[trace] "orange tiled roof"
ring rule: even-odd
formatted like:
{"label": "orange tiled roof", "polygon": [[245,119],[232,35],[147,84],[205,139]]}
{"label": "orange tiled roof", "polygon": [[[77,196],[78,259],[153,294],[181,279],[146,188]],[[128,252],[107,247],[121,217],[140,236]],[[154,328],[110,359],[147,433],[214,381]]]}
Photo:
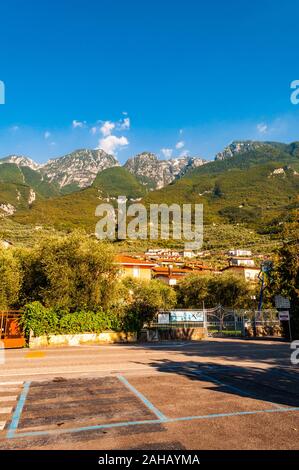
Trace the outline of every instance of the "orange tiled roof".
{"label": "orange tiled roof", "polygon": [[117,264],[125,265],[144,266],[152,267],[156,265],[156,264],[142,259],[138,259],[127,255],[117,255],[115,259]]}

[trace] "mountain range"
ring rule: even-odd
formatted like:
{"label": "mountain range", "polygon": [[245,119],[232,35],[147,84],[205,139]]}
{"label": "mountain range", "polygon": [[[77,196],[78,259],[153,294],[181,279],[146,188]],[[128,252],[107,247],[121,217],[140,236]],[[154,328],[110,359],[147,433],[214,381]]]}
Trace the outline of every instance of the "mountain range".
{"label": "mountain range", "polygon": [[[53,159],[43,165],[35,163],[30,157],[11,155],[0,160],[0,212],[10,215],[21,208],[30,207],[35,200],[61,195],[70,194],[93,185],[98,175],[105,170],[120,167],[119,163],[115,156],[108,154],[102,150],[80,149],[59,158]],[[146,190],[159,189],[169,184],[176,178],[183,176],[190,168],[194,168],[205,163],[203,159],[191,157],[185,157],[169,160],[159,160],[157,156],[147,151],[128,160],[122,168],[136,178],[135,186],[143,186],[145,190],[138,190],[138,195],[144,194]],[[110,179],[114,172],[108,175]],[[122,177],[125,171],[121,171]]]}
{"label": "mountain range", "polygon": [[214,161],[207,161],[198,157],[184,157],[161,161],[154,153],[144,152],[129,159],[122,167],[113,155],[109,155],[102,150],[78,150],[62,157],[50,161],[43,165],[39,165],[27,157],[12,155],[0,160],[0,215],[11,217],[21,223],[53,225],[61,228],[83,226],[93,230],[96,221],[94,213],[99,201],[114,199],[119,195],[126,195],[130,200],[142,199],[145,204],[154,203],[204,203],[205,221],[211,223],[225,220],[231,223],[267,223],[276,217],[285,216],[296,207],[299,188],[299,142],[288,144],[273,142],[245,141],[234,141],[216,156]]}

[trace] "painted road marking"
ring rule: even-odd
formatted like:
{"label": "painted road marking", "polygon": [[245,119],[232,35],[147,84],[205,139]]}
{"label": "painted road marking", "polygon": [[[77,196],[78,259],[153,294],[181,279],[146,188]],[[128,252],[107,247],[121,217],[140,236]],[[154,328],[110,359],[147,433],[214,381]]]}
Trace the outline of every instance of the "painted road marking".
{"label": "painted road marking", "polygon": [[[70,374],[77,374],[88,375],[97,373],[102,372],[106,372],[106,377],[110,376],[114,373],[136,371],[152,371],[152,366],[148,365],[148,367],[134,367],[126,369],[121,369],[120,367],[116,368],[104,369],[94,369],[86,371],[86,367],[83,369],[75,369],[70,371],[69,369],[61,369],[57,368],[53,371],[52,369],[47,372],[25,372],[21,373],[9,374],[0,375],[0,377],[16,377],[31,376],[29,377],[36,376],[56,376]],[[19,385],[23,384],[23,381],[19,382],[7,382],[7,384],[19,384]],[[177,366],[176,368],[181,368],[181,366]]]}
{"label": "painted road marking", "polygon": [[150,409],[159,419],[159,420],[164,421],[167,419],[165,415],[158,410],[147,398],[143,395],[133,386],[121,375],[117,375],[117,378],[131,391],[144,403],[146,407]]}
{"label": "painted road marking", "polygon": [[7,421],[2,422],[1,420],[0,422],[0,431],[1,431],[5,428],[6,422]]}
{"label": "painted road marking", "polygon": [[[13,395],[10,395],[0,396],[0,417],[3,415],[10,415],[13,409],[13,406],[3,406],[3,405],[13,401],[17,401],[18,394],[15,394],[19,391],[19,386],[23,384],[23,382],[1,382],[0,385],[0,393],[4,392],[7,393],[13,393]],[[7,423],[7,421],[0,421],[0,431],[3,431]]]}
{"label": "painted road marking", "polygon": [[29,352],[25,354],[25,358],[41,358],[46,356],[45,352],[37,351],[33,351]]}
{"label": "painted road marking", "polygon": [[[30,377],[38,376],[55,377],[62,375],[77,374],[84,376],[89,376],[92,374],[102,373],[103,372],[107,374],[100,376],[102,377],[108,377],[115,376],[112,374],[127,373],[138,371],[143,372],[141,371],[160,374],[161,373],[168,372],[174,370],[181,369],[183,366],[179,365],[164,366],[162,370],[153,369],[151,365],[144,365],[140,367],[133,367],[125,369],[119,368],[88,370],[86,373],[86,368],[77,370],[61,369],[55,369],[55,373],[51,370],[47,372],[25,372],[21,373],[9,374],[9,377],[21,377],[25,376]],[[7,382],[7,383],[23,385],[24,381],[19,382]],[[0,374],[0,377],[7,377],[7,374],[3,375]],[[0,385],[1,388],[1,382]]]}
{"label": "painted road marking", "polygon": [[3,414],[10,414],[12,412],[13,408],[14,407],[0,407],[0,415]]}
{"label": "painted road marking", "polygon": [[17,395],[12,395],[14,396],[5,396],[1,397],[0,395],[0,404],[1,402],[10,401],[15,401],[17,399]]}
{"label": "painted road marking", "polygon": [[154,420],[136,421],[116,423],[89,426],[76,428],[42,431],[36,431],[20,433],[7,433],[7,438],[14,438],[31,437],[45,435],[56,435],[61,434],[74,433],[104,429],[125,427],[155,424],[163,424],[197,420],[221,418],[239,416],[253,415],[265,413],[283,413],[295,411],[299,411],[299,407],[294,408],[289,408],[262,410],[238,412],[205,415],[199,416],[192,416],[176,418],[172,418],[163,420],[158,419]]}
{"label": "painted road marking", "polygon": [[23,385],[24,382],[22,381],[19,381],[15,382],[0,382],[0,387],[4,386],[17,385]]}
{"label": "painted road marking", "polygon": [[25,382],[24,386],[15,410],[8,430],[7,437],[10,438],[14,436],[15,432],[18,427],[21,416],[25,403],[29,390],[31,382]]}

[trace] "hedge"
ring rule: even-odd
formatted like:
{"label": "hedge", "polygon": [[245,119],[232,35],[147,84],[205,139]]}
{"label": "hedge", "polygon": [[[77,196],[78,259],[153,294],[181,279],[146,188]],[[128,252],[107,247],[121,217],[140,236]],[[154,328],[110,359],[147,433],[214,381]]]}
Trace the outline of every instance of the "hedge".
{"label": "hedge", "polygon": [[24,331],[27,339],[32,331],[35,337],[39,336],[53,334],[61,334],[96,333],[100,333],[106,330],[112,330],[119,331],[126,328],[126,322],[121,321],[119,317],[112,313],[107,313],[100,310],[96,312],[80,310],[73,313],[44,307],[40,302],[33,302],[25,306],[20,323]]}

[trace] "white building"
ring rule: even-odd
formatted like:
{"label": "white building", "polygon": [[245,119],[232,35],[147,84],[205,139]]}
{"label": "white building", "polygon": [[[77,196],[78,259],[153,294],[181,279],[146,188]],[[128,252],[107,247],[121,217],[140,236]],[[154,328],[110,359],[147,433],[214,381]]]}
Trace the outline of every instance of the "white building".
{"label": "white building", "polygon": [[249,258],[231,258],[229,263],[231,267],[232,266],[237,266],[254,267],[255,265],[254,260],[253,260]]}
{"label": "white building", "polygon": [[251,257],[252,255],[252,254],[251,250],[239,249],[235,249],[237,250],[231,250],[229,251],[229,255],[233,257]]}

